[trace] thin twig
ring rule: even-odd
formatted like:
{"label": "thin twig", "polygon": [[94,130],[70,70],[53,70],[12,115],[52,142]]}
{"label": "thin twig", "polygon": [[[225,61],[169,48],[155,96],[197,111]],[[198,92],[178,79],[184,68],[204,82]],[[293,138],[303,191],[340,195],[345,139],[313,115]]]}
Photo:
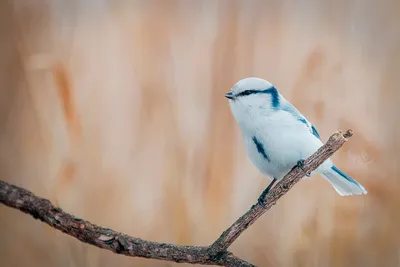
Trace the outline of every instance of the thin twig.
{"label": "thin twig", "polygon": [[296,183],[306,174],[302,171],[309,173],[313,171],[342,146],[347,139],[353,135],[349,129],[345,134],[336,133],[329,138],[328,142],[309,158],[304,161],[303,171],[296,166],[271,190],[264,201],[265,209],[258,204],[254,205],[230,227],[210,246],[181,246],[172,244],[153,242],[134,237],[95,225],[85,220],[75,217],[52,205],[51,201],[36,196],[28,190],[12,185],[0,180],[0,202],[8,206],[26,213],[44,222],[50,226],[78,239],[83,242],[127,256],[148,258],[176,262],[209,265],[232,266],[249,267],[253,265],[233,255],[227,249],[238,237],[244,231],[269,209]]}

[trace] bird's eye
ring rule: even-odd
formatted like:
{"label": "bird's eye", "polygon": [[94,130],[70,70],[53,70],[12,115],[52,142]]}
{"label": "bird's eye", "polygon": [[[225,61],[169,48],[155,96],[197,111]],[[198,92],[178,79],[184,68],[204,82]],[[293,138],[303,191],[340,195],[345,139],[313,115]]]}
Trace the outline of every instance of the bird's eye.
{"label": "bird's eye", "polygon": [[253,94],[257,92],[256,90],[246,90],[242,92],[237,95],[237,97],[246,96]]}

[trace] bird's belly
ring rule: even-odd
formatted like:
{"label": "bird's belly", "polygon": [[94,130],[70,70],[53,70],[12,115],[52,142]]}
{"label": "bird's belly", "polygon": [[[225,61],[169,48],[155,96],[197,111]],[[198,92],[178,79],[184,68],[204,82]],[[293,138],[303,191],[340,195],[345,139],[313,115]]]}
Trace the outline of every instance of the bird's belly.
{"label": "bird's belly", "polygon": [[253,138],[246,138],[245,142],[247,151],[252,162],[263,174],[272,178],[281,179],[295,166],[300,159],[306,159],[318,149],[322,144],[319,140],[315,142],[315,138],[310,134],[299,134],[299,132],[293,131],[279,131],[275,132],[269,131],[269,133],[256,133],[257,138],[263,145],[266,155],[269,155],[267,160],[258,150],[252,139]]}

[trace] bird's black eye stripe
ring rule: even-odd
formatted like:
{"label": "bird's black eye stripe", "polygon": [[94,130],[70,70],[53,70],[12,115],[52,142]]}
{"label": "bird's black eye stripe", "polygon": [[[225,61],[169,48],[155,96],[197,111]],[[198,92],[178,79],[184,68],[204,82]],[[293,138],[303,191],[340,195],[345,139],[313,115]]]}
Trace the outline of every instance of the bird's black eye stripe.
{"label": "bird's black eye stripe", "polygon": [[278,91],[277,90],[274,86],[272,86],[268,88],[263,90],[256,90],[254,89],[246,90],[235,95],[233,99],[236,99],[243,96],[246,96],[254,94],[270,94],[271,96],[271,103],[273,108],[278,108],[280,104],[279,95]]}
{"label": "bird's black eye stripe", "polygon": [[260,93],[260,91],[258,90],[247,90],[243,91],[240,93],[236,95],[236,97],[247,96],[253,94]]}

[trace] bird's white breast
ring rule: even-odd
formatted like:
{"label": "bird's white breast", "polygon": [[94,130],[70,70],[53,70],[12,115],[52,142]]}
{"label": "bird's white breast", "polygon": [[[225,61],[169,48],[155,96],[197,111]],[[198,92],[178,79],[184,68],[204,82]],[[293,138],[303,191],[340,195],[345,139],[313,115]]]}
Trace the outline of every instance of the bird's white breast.
{"label": "bird's white breast", "polygon": [[[264,115],[253,116],[242,121],[238,121],[242,132],[247,152],[251,160],[260,170],[263,174],[272,178],[281,179],[295,166],[300,159],[305,159],[317,150],[323,143],[313,135],[305,124],[293,117],[290,113],[282,111],[277,111]],[[268,156],[268,160],[261,154],[253,139],[254,137],[262,144],[265,152]]]}

